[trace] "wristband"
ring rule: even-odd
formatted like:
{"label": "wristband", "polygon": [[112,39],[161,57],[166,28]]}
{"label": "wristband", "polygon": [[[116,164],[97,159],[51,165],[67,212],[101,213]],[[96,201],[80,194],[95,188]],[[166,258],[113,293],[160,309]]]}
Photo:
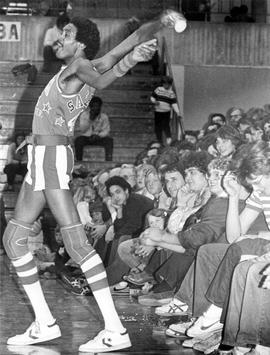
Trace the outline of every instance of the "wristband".
{"label": "wristband", "polygon": [[116,76],[117,77],[121,77],[125,75],[129,70],[137,64],[137,61],[132,58],[132,53],[129,53],[115,65],[113,67],[113,71]]}

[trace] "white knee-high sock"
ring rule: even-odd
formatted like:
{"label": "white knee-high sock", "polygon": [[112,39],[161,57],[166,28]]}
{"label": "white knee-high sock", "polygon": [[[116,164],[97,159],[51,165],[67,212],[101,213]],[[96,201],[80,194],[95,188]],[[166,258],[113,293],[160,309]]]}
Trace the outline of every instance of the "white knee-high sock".
{"label": "white knee-high sock", "polygon": [[49,308],[44,296],[40,283],[38,279],[38,271],[34,260],[32,255],[29,251],[28,253],[21,257],[15,260],[12,260],[12,264],[13,264],[16,270],[17,274],[20,279],[24,289],[31,303],[37,321],[44,324],[52,324],[55,320],[52,315]]}
{"label": "white knee-high sock", "polygon": [[97,302],[105,322],[105,329],[122,333],[125,329],[122,324],[116,311],[115,307],[110,291],[108,284],[106,272],[103,265],[102,261],[100,257],[95,250],[92,250],[89,255],[86,256],[82,262],[81,267],[92,290],[94,296]]}

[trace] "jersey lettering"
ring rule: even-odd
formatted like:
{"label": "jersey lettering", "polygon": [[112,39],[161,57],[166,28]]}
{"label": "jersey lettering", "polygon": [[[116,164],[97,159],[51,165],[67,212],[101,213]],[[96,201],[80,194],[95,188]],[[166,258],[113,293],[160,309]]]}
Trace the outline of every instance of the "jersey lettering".
{"label": "jersey lettering", "polygon": [[72,100],[70,100],[67,102],[67,106],[69,110],[69,112],[73,112],[75,108],[75,107]]}

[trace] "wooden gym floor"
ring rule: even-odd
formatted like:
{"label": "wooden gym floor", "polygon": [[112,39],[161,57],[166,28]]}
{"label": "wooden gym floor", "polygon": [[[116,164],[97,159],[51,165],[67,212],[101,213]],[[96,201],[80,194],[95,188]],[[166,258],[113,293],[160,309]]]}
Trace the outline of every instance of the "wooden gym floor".
{"label": "wooden gym floor", "polygon": [[[78,346],[93,337],[102,329],[103,325],[97,304],[92,296],[78,296],[65,289],[59,280],[51,280],[41,279],[42,286],[47,300],[53,313],[57,320],[62,332],[62,337],[47,343],[22,347],[8,348],[6,341],[8,337],[24,332],[34,319],[28,301],[6,256],[0,256],[0,350],[0,355],[14,354],[19,355],[71,355],[78,354]],[[155,315],[153,308],[139,305],[134,297],[117,294],[114,298],[119,315],[129,332],[133,346],[129,349],[106,354],[122,355],[126,354],[137,355],[145,354],[150,355],[165,355],[188,354],[193,355],[196,351],[182,347],[178,339],[166,337],[163,332],[169,322],[173,322],[172,318],[163,319]]]}

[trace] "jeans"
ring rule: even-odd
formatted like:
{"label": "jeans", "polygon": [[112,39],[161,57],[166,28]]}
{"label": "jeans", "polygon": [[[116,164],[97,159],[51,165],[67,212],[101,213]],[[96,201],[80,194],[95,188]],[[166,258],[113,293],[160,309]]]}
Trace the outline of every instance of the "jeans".
{"label": "jeans", "polygon": [[169,258],[164,262],[156,272],[154,277],[158,280],[165,280],[169,284],[172,289],[179,289],[195,257],[186,253],[181,253],[173,252]]}
{"label": "jeans", "polygon": [[105,151],[105,160],[108,161],[112,161],[113,153],[113,138],[109,137],[94,137],[80,136],[76,138],[74,143],[75,147],[75,151],[76,159],[80,162],[83,158],[83,150],[84,146],[91,145],[96,146],[100,146],[104,147]]}
{"label": "jeans", "polygon": [[219,265],[229,247],[229,244],[222,244],[216,243],[214,244],[207,244],[200,247],[197,253],[196,259],[189,269],[183,281],[179,290],[176,294],[175,297],[186,303],[189,307],[194,317],[198,317],[204,313],[209,307],[211,304],[205,295],[217,271]]}
{"label": "jeans", "polygon": [[269,243],[269,241],[261,238],[255,239],[247,239],[249,238],[243,240],[236,243],[231,244],[228,249],[219,267],[211,284],[206,293],[206,298],[213,304],[217,306],[222,308],[226,308],[228,301],[231,282],[233,273],[236,266],[240,261],[242,255],[257,255],[259,256],[265,253],[264,246]]}
{"label": "jeans", "polygon": [[259,344],[270,347],[270,290],[257,287],[262,277],[259,273],[267,263],[265,262],[261,262],[243,261],[235,269],[232,280],[232,284],[223,337],[222,343],[234,346],[234,345],[245,346],[248,344]]}
{"label": "jeans", "polygon": [[146,257],[142,257],[134,254],[134,248],[137,242],[138,244],[139,242],[140,238],[135,238],[133,239],[127,240],[122,242],[118,247],[118,254],[122,261],[126,264],[131,268],[134,268],[138,266],[142,263],[146,265],[148,262],[152,253],[152,252]]}
{"label": "jeans", "polygon": [[110,253],[109,262],[108,266],[106,269],[108,281],[109,285],[113,285],[121,281],[123,276],[128,273],[129,269],[129,266],[123,262],[118,253],[118,249],[120,244],[125,241],[131,239],[131,235],[124,235],[119,238],[120,239],[115,239],[112,241],[112,245]]}

